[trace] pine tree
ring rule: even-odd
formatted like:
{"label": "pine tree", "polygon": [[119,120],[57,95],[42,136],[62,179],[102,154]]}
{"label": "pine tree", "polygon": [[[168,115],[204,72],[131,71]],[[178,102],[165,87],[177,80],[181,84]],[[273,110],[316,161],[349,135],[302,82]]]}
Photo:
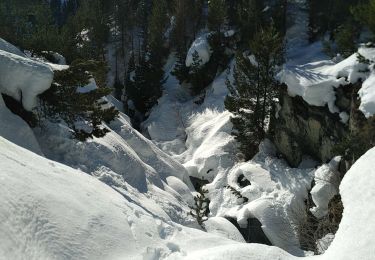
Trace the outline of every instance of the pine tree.
{"label": "pine tree", "polygon": [[176,62],[172,74],[179,80],[180,84],[188,79],[188,74],[189,70],[185,63],[186,59],[188,45],[189,39],[189,21],[193,19],[188,11],[193,9],[193,5],[191,0],[176,0],[174,13],[175,19],[171,37],[172,39],[172,45],[174,46],[176,53]]}
{"label": "pine tree", "polygon": [[275,104],[278,92],[277,90],[278,84],[275,78],[278,67],[283,62],[283,42],[273,26],[261,31],[255,35],[255,37],[251,44],[252,55],[250,56],[241,53],[236,56],[236,65],[234,71],[234,83],[227,82],[230,93],[225,102],[226,108],[233,113],[232,122],[235,130],[233,133],[240,144],[240,151],[249,159],[257,153],[259,144],[265,137],[268,129],[268,125],[271,115],[272,108]]}
{"label": "pine tree", "polygon": [[127,95],[134,102],[137,109],[144,114],[148,112],[161,96],[162,92],[162,85],[164,82],[164,76],[163,65],[166,54],[166,49],[164,45],[165,41],[164,36],[168,19],[167,12],[166,14],[167,7],[166,0],[162,0],[153,3],[151,14],[148,25],[147,46],[145,54],[140,53],[140,58],[135,70],[135,76],[132,82],[127,87],[128,92]]}
{"label": "pine tree", "polygon": [[347,23],[339,27],[334,35],[337,47],[337,51],[344,57],[348,57],[354,53],[357,49],[356,44],[356,40],[358,37],[358,32],[357,34],[359,28],[355,28],[352,24],[353,23]]}
{"label": "pine tree", "polygon": [[206,85],[205,83],[206,81],[205,77],[206,78],[207,77],[205,67],[202,63],[202,59],[200,58],[199,54],[196,50],[192,55],[193,59],[193,62],[190,67],[189,76],[189,81],[191,84],[191,90],[193,95],[196,95],[200,93]]}
{"label": "pine tree", "polygon": [[[111,89],[104,87],[106,71],[105,64],[101,62],[77,60],[70,65],[69,69],[60,71],[55,71],[54,81],[50,89],[43,93],[40,97],[41,102],[38,117],[42,120],[49,120],[53,122],[65,122],[73,132],[73,137],[83,141],[88,138],[97,137],[102,137],[109,131],[102,126],[102,122],[110,123],[117,115],[118,111],[113,107],[103,108],[108,103],[101,98],[111,94]],[[79,92],[78,88],[87,85],[94,77],[98,88],[94,90],[86,92]]]}
{"label": "pine tree", "polygon": [[195,205],[191,210],[190,213],[197,221],[199,225],[203,227],[203,224],[206,220],[207,222],[207,216],[209,212],[209,200],[210,199],[206,198],[206,193],[207,195],[208,191],[202,188],[201,188],[198,195],[194,197]]}
{"label": "pine tree", "polygon": [[374,33],[375,33],[375,15],[374,17],[375,9],[375,0],[367,0],[369,1],[364,1],[359,4],[356,5],[351,8],[351,12],[359,23],[367,27]]}
{"label": "pine tree", "polygon": [[219,33],[221,32],[221,29],[226,20],[227,12],[225,0],[210,0],[209,2],[208,17],[208,28],[212,31]]}
{"label": "pine tree", "polygon": [[262,26],[264,22],[263,11],[265,7],[263,0],[238,0],[237,10],[238,12],[237,17],[238,21],[237,22],[239,28],[241,32],[241,41],[245,46],[250,41],[255,34]]}

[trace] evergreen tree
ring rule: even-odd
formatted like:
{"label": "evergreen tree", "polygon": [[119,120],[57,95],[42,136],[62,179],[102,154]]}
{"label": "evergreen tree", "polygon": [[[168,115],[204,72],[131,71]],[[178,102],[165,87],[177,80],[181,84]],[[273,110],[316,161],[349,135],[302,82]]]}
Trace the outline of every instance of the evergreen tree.
{"label": "evergreen tree", "polygon": [[240,144],[240,151],[249,159],[257,153],[259,144],[265,137],[268,129],[268,125],[271,115],[272,108],[275,104],[278,92],[277,89],[278,84],[275,78],[279,65],[283,62],[283,41],[273,26],[268,28],[257,33],[251,45],[252,56],[242,54],[238,54],[236,58],[236,66],[234,72],[234,82],[232,85],[228,80],[228,86],[230,93],[225,102],[226,108],[234,114],[232,120],[235,130],[233,133]]}
{"label": "evergreen tree", "polygon": [[172,45],[174,46],[176,53],[176,63],[173,70],[172,74],[182,83],[188,79],[188,74],[189,70],[186,66],[186,58],[189,39],[189,28],[191,24],[189,22],[194,18],[189,15],[189,11],[193,9],[193,1],[189,0],[176,0],[174,14],[175,19],[171,37],[172,39]]}
{"label": "evergreen tree", "polygon": [[237,18],[238,19],[237,24],[240,29],[241,33],[241,41],[243,45],[248,44],[248,43],[259,29],[260,29],[262,25],[264,20],[263,13],[264,8],[265,8],[263,0],[238,0],[237,11],[238,11]]}
{"label": "evergreen tree", "polygon": [[208,28],[212,31],[214,31],[220,34],[221,30],[222,27],[225,22],[227,14],[227,12],[225,0],[210,0],[209,2],[208,17]]}
{"label": "evergreen tree", "polygon": [[352,24],[353,23],[347,23],[339,27],[334,35],[337,47],[337,52],[341,54],[344,57],[348,57],[354,53],[355,53],[357,49],[356,44],[356,40],[359,36],[357,32],[359,28],[355,28]]}
{"label": "evergreen tree", "polygon": [[[54,81],[50,89],[43,93],[40,97],[41,103],[39,111],[39,118],[42,120],[46,119],[55,122],[65,122],[73,132],[73,137],[83,141],[88,138],[97,137],[102,137],[109,131],[101,125],[103,121],[109,123],[117,116],[118,112],[114,107],[103,108],[108,103],[101,98],[110,94],[111,89],[104,87],[106,71],[105,66],[103,62],[87,61],[77,60],[70,65],[69,69],[60,71],[55,71]],[[78,88],[82,87],[88,84],[92,78],[95,78],[98,88],[90,91],[78,91]]]}
{"label": "evergreen tree", "polygon": [[197,51],[195,51],[192,56],[193,56],[193,62],[190,67],[189,76],[189,81],[191,84],[191,90],[193,95],[196,95],[200,93],[205,86],[206,88],[206,78],[207,78],[205,66],[203,64],[202,66],[202,61]]}
{"label": "evergreen tree", "polygon": [[166,0],[162,0],[153,3],[151,14],[147,28],[148,28],[147,45],[146,53],[141,56],[135,70],[135,77],[127,84],[128,96],[134,102],[137,109],[143,113],[147,113],[156,103],[162,92],[162,85],[164,82],[164,76],[163,65],[166,54],[165,42],[165,38],[164,38],[168,17],[166,12],[167,8]]}
{"label": "evergreen tree", "polygon": [[374,17],[375,9],[375,0],[366,0],[368,1],[364,1],[357,5],[353,6],[352,5],[351,12],[359,23],[367,27],[374,33],[375,33],[375,15]]}
{"label": "evergreen tree", "polygon": [[199,225],[203,227],[203,224],[206,220],[207,222],[207,216],[209,212],[209,200],[210,199],[206,198],[206,193],[207,195],[208,191],[201,188],[198,195],[194,197],[195,205],[191,210],[190,213],[197,221]]}

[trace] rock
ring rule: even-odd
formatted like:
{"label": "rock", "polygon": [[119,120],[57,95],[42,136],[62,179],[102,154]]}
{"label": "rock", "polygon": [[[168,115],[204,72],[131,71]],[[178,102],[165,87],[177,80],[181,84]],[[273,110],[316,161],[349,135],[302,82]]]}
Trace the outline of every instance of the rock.
{"label": "rock", "polygon": [[284,156],[291,166],[297,167],[302,159],[303,155],[309,155],[322,162],[327,162],[334,156],[333,151],[334,146],[344,138],[348,133],[348,127],[341,122],[338,114],[332,114],[327,107],[322,107],[312,106],[308,104],[300,97],[290,97],[284,88],[280,98],[280,109],[278,112],[278,116],[275,120],[273,132],[273,140],[277,148]]}
{"label": "rock", "polygon": [[272,245],[272,244],[263,231],[261,222],[258,219],[254,218],[249,218],[247,227],[245,228],[240,227],[236,220],[232,218],[227,217],[227,218],[240,232],[247,243],[256,243],[268,245]]}
{"label": "rock", "polygon": [[[357,93],[361,86],[360,81],[359,83],[336,88],[336,100],[335,104],[339,109],[339,111],[349,114],[349,122],[345,124],[342,122],[338,113],[332,114],[327,107],[322,107],[312,106],[307,103],[299,96],[293,97],[289,96],[285,86],[282,88],[280,96],[280,107],[277,115],[271,125],[274,128],[270,130],[272,140],[279,151],[292,167],[297,167],[302,159],[303,155],[308,155],[323,163],[327,162],[337,155],[336,149],[338,144],[344,143],[349,141],[356,144],[352,149],[355,149],[356,157],[361,155],[375,145],[375,116],[367,119],[359,109],[360,103]],[[357,158],[353,158],[346,162],[345,170],[341,168],[345,172],[355,160]]]}

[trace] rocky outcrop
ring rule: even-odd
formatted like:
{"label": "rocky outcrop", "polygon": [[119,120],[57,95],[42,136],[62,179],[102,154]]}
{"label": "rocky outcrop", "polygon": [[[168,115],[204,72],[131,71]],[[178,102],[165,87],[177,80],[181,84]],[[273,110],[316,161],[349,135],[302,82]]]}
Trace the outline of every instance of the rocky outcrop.
{"label": "rocky outcrop", "polygon": [[339,146],[345,147],[345,145],[354,150],[351,154],[352,158],[345,159],[353,161],[359,156],[375,145],[375,117],[367,119],[359,109],[360,101],[357,94],[361,84],[360,83],[352,85],[345,86],[336,89],[336,105],[341,112],[345,112],[349,117],[348,123],[343,123],[338,113],[334,114],[329,111],[328,107],[322,107],[312,106],[307,103],[299,96],[293,97],[288,95],[286,86],[283,87],[280,94],[280,106],[272,125],[271,137],[279,151],[292,166],[298,166],[304,155],[308,155],[321,162],[326,162],[333,158],[338,153],[337,148]]}

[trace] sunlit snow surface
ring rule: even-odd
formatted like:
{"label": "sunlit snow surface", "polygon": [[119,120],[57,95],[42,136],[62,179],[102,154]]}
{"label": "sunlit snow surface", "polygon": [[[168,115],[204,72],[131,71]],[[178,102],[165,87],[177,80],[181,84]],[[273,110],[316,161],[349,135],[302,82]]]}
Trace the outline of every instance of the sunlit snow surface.
{"label": "sunlit snow surface", "polygon": [[[335,62],[329,59],[322,54],[322,44],[319,42],[302,48],[296,49],[290,54],[289,59],[281,73],[278,75],[278,79],[288,87],[288,93],[292,96],[300,96],[309,104],[315,106],[323,106],[328,105],[329,110],[333,113],[341,113],[335,105],[336,96],[335,95],[335,88],[352,84],[362,81],[363,83],[362,89],[358,93],[361,99],[361,103],[360,110],[368,117],[372,116],[375,112],[375,97],[373,93],[374,71],[373,66],[369,66],[358,61],[358,54],[356,53],[345,59],[340,62]],[[375,48],[360,47],[357,52],[372,62],[375,62]]]}
{"label": "sunlit snow surface", "polygon": [[[272,144],[266,140],[262,145],[259,154],[250,162],[241,162],[235,153],[236,143],[231,135],[230,113],[223,108],[227,89],[225,83],[227,75],[224,71],[208,89],[204,97],[193,99],[174,77],[169,75],[163,96],[143,126],[152,141],[147,139],[133,128],[124,114],[107,126],[111,132],[104,137],[83,143],[70,138],[70,131],[64,124],[47,124],[45,129],[32,131],[25,123],[10,112],[0,99],[0,259],[244,259],[298,259],[285,251],[301,256],[293,225],[298,210],[303,210],[303,203],[312,179],[321,176],[312,169],[315,165],[307,161],[298,169],[292,169],[281,159],[276,158]],[[311,258],[322,259],[372,259],[375,254],[374,243],[375,226],[372,220],[375,210],[371,202],[375,194],[373,187],[375,150],[371,150],[357,162],[347,174],[340,187],[345,210],[342,222],[334,240],[324,255]],[[312,45],[309,58],[294,59],[287,64],[286,76],[294,88],[290,92],[323,105],[332,102],[329,89],[325,94],[327,98],[318,102],[319,95],[308,89],[312,86],[323,87],[325,81],[336,84],[337,76],[346,78],[345,83],[364,75],[366,82],[360,92],[364,114],[370,117],[373,101],[371,94],[373,72],[365,75],[358,73],[356,59],[351,57],[337,64],[319,58],[319,47]],[[207,232],[203,232],[188,213],[194,194],[188,175],[206,179],[212,183],[206,186],[209,191],[211,218],[206,225]],[[244,226],[248,217],[256,217],[261,221],[263,230],[274,245],[281,248],[255,244],[245,244],[234,226],[222,217],[232,217]],[[4,44],[1,72],[8,71],[9,65],[30,70],[35,64],[35,74],[24,73],[23,77],[33,81],[47,65],[13,54],[18,51]],[[45,83],[25,91],[26,85],[13,75],[15,81],[8,87],[0,86],[1,91],[11,94],[18,90],[27,93],[25,108],[32,108],[36,95],[45,88],[50,69],[45,69]],[[241,174],[252,184],[245,187],[239,185],[238,178]],[[228,189],[227,185],[236,189],[248,202],[238,198]],[[171,71],[174,62],[173,55],[166,66],[166,71]],[[371,49],[364,49],[363,56],[373,55]],[[115,99],[107,97],[112,104],[119,105]],[[321,173],[329,172],[324,170],[328,165],[320,167]],[[44,154],[49,160],[34,153]],[[310,79],[309,73],[318,74]],[[301,48],[300,53],[308,53]]]}

